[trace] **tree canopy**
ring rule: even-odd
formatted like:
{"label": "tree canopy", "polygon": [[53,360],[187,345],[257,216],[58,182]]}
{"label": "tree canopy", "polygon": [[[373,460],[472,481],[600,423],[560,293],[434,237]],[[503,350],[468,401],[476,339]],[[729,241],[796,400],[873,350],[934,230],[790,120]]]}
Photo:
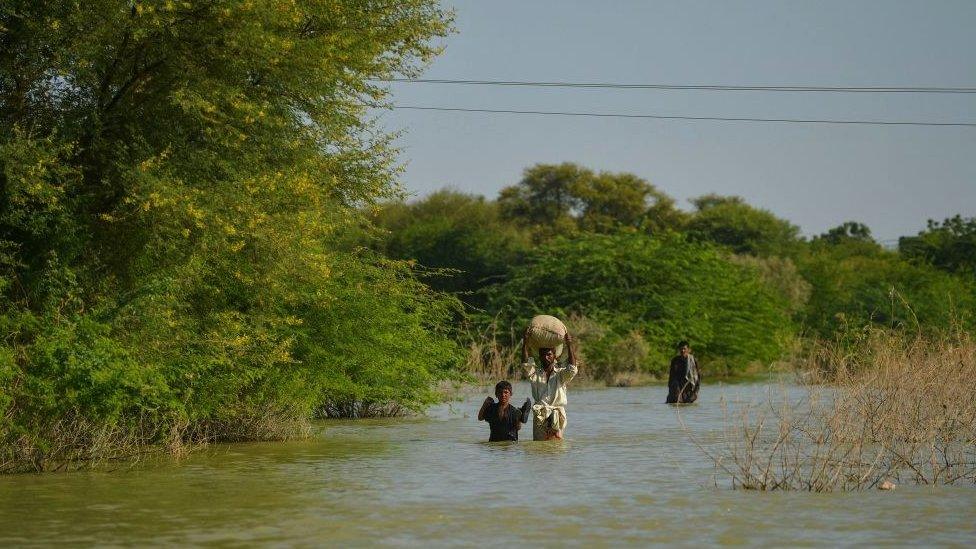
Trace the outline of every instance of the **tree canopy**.
{"label": "tree canopy", "polygon": [[601,360],[600,352],[609,350],[622,339],[634,339],[634,331],[650,348],[641,367],[647,371],[659,373],[665,368],[676,343],[683,339],[691,339],[700,354],[713,362],[713,369],[721,361],[736,371],[751,361],[768,361],[778,357],[791,332],[785,299],[763,282],[761,275],[752,267],[727,261],[720,249],[710,244],[693,242],[675,233],[653,237],[638,233],[604,235],[588,233],[571,238],[559,238],[539,248],[524,265],[516,269],[511,278],[494,288],[489,308],[499,314],[503,326],[515,325],[537,314],[555,314],[563,317],[584,316],[604,326],[597,340],[588,342],[594,362]]}
{"label": "tree canopy", "polygon": [[687,231],[693,238],[726,246],[736,253],[763,256],[778,255],[791,256],[798,250],[799,237],[799,228],[785,220],[779,218],[768,211],[750,206],[740,197],[728,197],[716,195],[706,195],[691,200],[697,210],[688,223]]}
{"label": "tree canopy", "polygon": [[430,194],[423,200],[408,204],[400,203],[387,203],[375,213],[376,223],[388,232],[379,238],[379,248],[392,258],[414,260],[423,268],[435,270],[425,280],[432,288],[453,293],[469,304],[478,307],[484,307],[484,299],[480,290],[507,277],[513,266],[522,262],[530,247],[530,235],[520,226],[501,220],[498,203],[483,198],[447,190]]}
{"label": "tree canopy", "polygon": [[395,150],[366,116],[367,103],[383,102],[385,92],[376,80],[415,73],[439,50],[435,41],[449,31],[450,17],[432,0],[394,2],[318,0],[312,2],[221,0],[198,3],[147,0],[127,3],[11,0],[0,9],[0,324],[3,328],[0,438],[5,458],[29,456],[40,469],[46,460],[67,459],[86,445],[58,446],[58,439],[84,441],[99,429],[177,445],[184,438],[283,437],[288,431],[271,427],[301,421],[327,400],[371,400],[418,406],[431,400],[430,380],[444,377],[457,361],[457,345],[444,333],[455,302],[420,285],[406,264],[335,245],[368,204],[395,196]]}
{"label": "tree canopy", "polygon": [[929,220],[926,229],[913,237],[902,237],[899,241],[899,250],[902,255],[912,260],[927,262],[940,269],[976,278],[976,218],[967,218],[957,215],[940,222]]}
{"label": "tree canopy", "polygon": [[628,173],[595,172],[572,163],[564,163],[559,165],[539,164],[526,169],[518,184],[504,188],[499,192],[498,202],[504,217],[530,227],[534,227],[545,237],[576,231],[613,232],[622,228],[653,230],[677,229],[686,218],[675,206],[674,200],[643,179]]}

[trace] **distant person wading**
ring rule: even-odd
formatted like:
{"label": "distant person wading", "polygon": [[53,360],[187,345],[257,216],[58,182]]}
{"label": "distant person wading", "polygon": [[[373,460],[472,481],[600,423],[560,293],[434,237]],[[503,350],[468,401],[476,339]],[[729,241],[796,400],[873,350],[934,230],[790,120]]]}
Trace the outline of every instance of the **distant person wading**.
{"label": "distant person wading", "polygon": [[697,398],[700,387],[700,373],[696,359],[691,353],[688,341],[682,341],[676,346],[679,354],[672,359],[670,365],[668,385],[669,390],[666,403],[672,404],[693,403]]}

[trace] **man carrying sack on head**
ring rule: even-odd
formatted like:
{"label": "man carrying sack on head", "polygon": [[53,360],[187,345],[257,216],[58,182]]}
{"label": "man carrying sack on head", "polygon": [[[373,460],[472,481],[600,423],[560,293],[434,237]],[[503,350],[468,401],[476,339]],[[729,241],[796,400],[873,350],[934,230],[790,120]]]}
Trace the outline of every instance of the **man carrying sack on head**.
{"label": "man carrying sack on head", "polygon": [[[533,440],[538,441],[562,439],[567,420],[565,409],[567,402],[566,386],[578,373],[573,339],[562,326],[562,342],[548,347],[538,346],[539,364],[538,368],[529,355],[530,342],[535,326],[531,323],[523,335],[522,358],[522,367],[531,386],[534,403],[533,408]],[[562,346],[563,341],[568,349],[568,364],[564,367],[559,367],[557,359],[557,348]],[[561,324],[557,319],[551,318]]]}

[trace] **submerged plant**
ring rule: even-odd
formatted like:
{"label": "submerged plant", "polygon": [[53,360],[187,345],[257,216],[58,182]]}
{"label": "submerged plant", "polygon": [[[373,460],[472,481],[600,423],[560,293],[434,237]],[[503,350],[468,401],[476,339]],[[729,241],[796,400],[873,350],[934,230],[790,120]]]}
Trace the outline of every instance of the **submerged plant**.
{"label": "submerged plant", "polygon": [[834,491],[880,487],[884,482],[930,484],[976,483],[976,397],[971,380],[976,368],[976,344],[965,334],[937,340],[925,337],[908,338],[875,329],[855,355],[838,345],[823,345],[811,356],[805,384],[799,399],[786,393],[770,393],[765,403],[733,403],[727,407],[725,439],[718,450],[705,449],[720,473],[728,476],[734,489]]}

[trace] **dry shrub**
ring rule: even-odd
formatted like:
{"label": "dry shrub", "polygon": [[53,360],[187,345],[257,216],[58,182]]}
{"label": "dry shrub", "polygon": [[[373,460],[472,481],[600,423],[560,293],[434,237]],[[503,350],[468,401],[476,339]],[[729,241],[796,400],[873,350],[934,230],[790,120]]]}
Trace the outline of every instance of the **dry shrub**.
{"label": "dry shrub", "polygon": [[937,339],[919,336],[911,338],[882,331],[872,331],[853,351],[838,344],[820,344],[808,358],[801,398],[790,397],[786,387],[762,404],[735,405],[727,415],[726,436],[720,451],[710,453],[718,470],[730,475],[733,488],[764,490],[807,490],[812,491],[857,490],[875,487],[886,480],[924,484],[976,483],[976,392],[971,381],[976,370],[976,344],[966,335]]}
{"label": "dry shrub", "polygon": [[[129,421],[123,420],[113,423],[93,421],[78,414],[66,414],[31,432],[25,432],[14,438],[0,455],[0,474],[32,472],[63,471],[101,468],[120,463],[130,466],[145,457],[167,454],[178,458],[209,443],[263,440],[284,440],[307,437],[311,423],[290,408],[264,410],[246,415],[239,415],[227,420],[209,419],[190,422],[185,419],[172,418],[162,421],[157,417],[143,417]],[[44,433],[43,439],[37,436],[36,432]]]}
{"label": "dry shrub", "polygon": [[185,429],[181,440],[193,444],[259,441],[276,441],[306,438],[311,430],[310,422],[306,411],[296,407],[282,406],[276,407],[266,406],[257,411],[230,414],[228,419],[210,419],[196,422]]}
{"label": "dry shrub", "polygon": [[[69,414],[52,421],[35,431],[22,433],[11,439],[11,443],[0,454],[0,473],[14,473],[76,470],[101,466],[107,463],[122,461],[133,462],[146,455],[159,452],[156,442],[165,436],[158,432],[159,423],[149,418],[144,418],[126,425],[92,421],[78,414]],[[176,433],[176,442],[168,445],[174,448],[186,446],[182,443],[182,433]],[[43,439],[36,436],[37,432],[43,432]]]}
{"label": "dry shrub", "polygon": [[498,333],[491,327],[489,330],[472,339],[468,346],[468,355],[465,364],[466,371],[479,383],[483,385],[492,384],[501,379],[515,379],[517,375],[516,367],[521,361],[520,350],[504,345],[498,341]]}
{"label": "dry shrub", "polygon": [[384,417],[400,417],[406,415],[408,410],[400,404],[389,402],[357,401],[347,401],[342,402],[323,404],[316,412],[316,418],[361,418]]}
{"label": "dry shrub", "polygon": [[588,343],[600,340],[606,336],[609,330],[606,326],[584,315],[573,313],[564,321],[568,331],[580,342],[584,342]]}

